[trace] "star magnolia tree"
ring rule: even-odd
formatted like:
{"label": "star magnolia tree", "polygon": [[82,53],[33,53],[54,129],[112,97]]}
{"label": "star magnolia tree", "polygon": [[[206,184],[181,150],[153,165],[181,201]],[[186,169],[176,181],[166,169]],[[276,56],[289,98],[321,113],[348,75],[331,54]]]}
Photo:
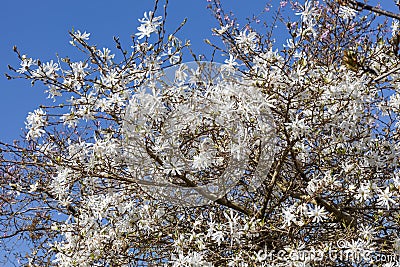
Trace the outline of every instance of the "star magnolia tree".
{"label": "star magnolia tree", "polygon": [[[181,63],[185,52],[191,53],[190,43],[178,39],[179,29],[168,35],[165,30],[165,13],[156,9],[145,13],[128,50],[115,38],[117,55],[107,48],[99,48],[90,44],[88,32],[71,31],[71,44],[83,53],[83,59],[58,58],[48,63],[31,58],[14,49],[21,62],[7,77],[27,79],[33,84],[43,83],[54,105],[40,107],[28,114],[26,121],[26,138],[12,144],[2,144],[1,169],[0,227],[2,246],[27,266],[368,266],[395,266],[400,252],[399,228],[400,224],[399,201],[400,192],[399,151],[400,70],[398,16],[382,9],[353,1],[280,1],[273,24],[261,26],[258,21],[267,11],[243,26],[215,0],[209,6],[220,26],[212,31],[221,41],[206,41],[214,51],[226,57],[223,64],[201,61],[194,56],[193,62]],[[276,25],[282,37],[285,29],[287,39],[282,46],[273,41]],[[14,247],[19,242],[28,243],[30,250],[26,255]],[[376,15],[383,15],[388,19],[383,22]]]}

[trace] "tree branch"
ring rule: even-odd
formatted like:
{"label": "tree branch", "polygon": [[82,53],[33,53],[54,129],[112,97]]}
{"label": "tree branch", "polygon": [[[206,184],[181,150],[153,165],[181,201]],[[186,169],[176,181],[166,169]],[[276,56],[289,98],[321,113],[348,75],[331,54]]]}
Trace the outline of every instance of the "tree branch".
{"label": "tree branch", "polygon": [[400,67],[396,67],[398,68],[395,68],[389,71],[382,74],[374,79],[373,82],[378,82],[383,79],[390,75],[391,74],[399,70],[400,70]]}
{"label": "tree branch", "polygon": [[323,206],[327,210],[333,214],[337,220],[343,222],[345,226],[353,228],[356,228],[357,224],[357,220],[346,212],[342,211],[333,204],[328,202],[319,196],[316,196],[315,199],[318,204]]}
{"label": "tree branch", "polygon": [[358,1],[350,0],[349,1],[350,6],[360,11],[363,10],[367,10],[371,11],[380,15],[382,15],[396,19],[400,20],[400,14],[396,14],[392,12],[381,9],[364,3]]}

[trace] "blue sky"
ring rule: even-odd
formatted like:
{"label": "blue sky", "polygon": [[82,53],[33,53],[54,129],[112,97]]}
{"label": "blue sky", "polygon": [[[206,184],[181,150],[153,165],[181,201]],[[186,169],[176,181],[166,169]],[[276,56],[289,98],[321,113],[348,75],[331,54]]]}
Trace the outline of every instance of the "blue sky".
{"label": "blue sky", "polygon": [[[69,39],[68,31],[73,29],[91,32],[91,42],[99,47],[108,47],[115,51],[114,47],[113,36],[119,36],[123,44],[130,46],[130,36],[136,32],[136,28],[140,23],[136,20],[142,17],[144,11],[152,10],[154,5],[152,0],[81,1],[77,0],[61,1],[48,0],[34,1],[15,1],[7,0],[2,2],[2,6],[0,10],[0,20],[2,27],[0,31],[0,112],[0,141],[9,142],[21,136],[21,129],[25,127],[24,122],[28,112],[34,110],[41,104],[47,101],[43,86],[38,83],[33,88],[27,80],[14,80],[8,81],[3,74],[8,71],[7,64],[18,67],[19,62],[12,50],[13,44],[17,46],[22,53],[34,58],[40,58],[42,63],[55,58],[57,53],[62,57],[75,53],[75,49],[68,43]],[[186,16],[188,21],[180,36],[191,40],[192,47],[197,54],[210,54],[210,50],[204,44],[203,39],[211,37],[211,28],[216,26],[216,21],[211,15],[210,11],[206,9],[207,0],[170,0],[168,12],[168,24],[170,29],[177,27]],[[247,17],[258,13],[265,5],[266,1],[254,0],[244,1],[227,1],[227,8],[235,11],[238,16]]]}

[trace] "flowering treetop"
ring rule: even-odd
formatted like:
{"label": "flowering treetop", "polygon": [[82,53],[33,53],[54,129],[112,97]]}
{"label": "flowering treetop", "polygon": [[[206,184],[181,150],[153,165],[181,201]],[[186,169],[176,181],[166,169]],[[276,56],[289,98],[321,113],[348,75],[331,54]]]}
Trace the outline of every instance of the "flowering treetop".
{"label": "flowering treetop", "polygon": [[[182,54],[191,47],[179,39],[179,31],[166,35],[164,16],[155,10],[144,13],[131,47],[126,50],[116,37],[117,53],[91,45],[89,32],[71,31],[71,44],[83,52],[84,58],[76,61],[67,57],[43,63],[15,50],[21,63],[11,78],[25,78],[34,84],[41,82],[55,105],[42,106],[27,115],[26,139],[12,144],[2,144],[2,189],[0,225],[4,240],[19,236],[28,240],[33,246],[31,254],[21,260],[32,266],[147,266],[152,265],[197,266],[334,266],[378,264],[375,254],[395,255],[400,252],[398,200],[400,187],[398,117],[400,106],[399,42],[398,21],[376,22],[376,8],[359,7],[355,1],[309,1],[281,1],[274,22],[282,21],[289,37],[281,47],[273,41],[274,25],[258,31],[257,20],[242,27],[235,18],[225,12],[220,1],[212,1],[209,7],[220,25],[213,33],[222,40],[221,44],[206,41],[212,48],[227,56],[223,63],[198,61],[182,63]],[[321,257],[324,253],[342,250],[353,257]],[[319,257],[302,258],[292,256],[311,251],[318,252]]]}

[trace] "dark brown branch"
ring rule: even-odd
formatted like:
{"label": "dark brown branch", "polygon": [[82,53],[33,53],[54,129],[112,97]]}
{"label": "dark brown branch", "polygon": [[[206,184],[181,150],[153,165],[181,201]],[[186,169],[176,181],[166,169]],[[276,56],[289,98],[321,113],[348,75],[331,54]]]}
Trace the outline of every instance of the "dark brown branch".
{"label": "dark brown branch", "polygon": [[318,204],[324,207],[325,207],[325,209],[333,214],[337,220],[343,222],[343,223],[346,227],[355,228],[356,228],[357,224],[357,222],[356,218],[352,217],[352,216],[336,207],[333,203],[329,203],[325,200],[319,196],[315,197],[315,199]]}
{"label": "dark brown branch", "polygon": [[392,12],[381,9],[364,3],[358,1],[350,0],[349,1],[350,6],[360,11],[362,10],[366,10],[371,11],[380,15],[382,15],[396,19],[400,20],[400,14],[396,14]]}
{"label": "dark brown branch", "polygon": [[224,198],[219,199],[215,201],[215,202],[219,204],[235,210],[244,214],[248,216],[251,216],[252,212],[248,210],[241,206],[240,206],[233,202],[228,200],[225,196]]}

